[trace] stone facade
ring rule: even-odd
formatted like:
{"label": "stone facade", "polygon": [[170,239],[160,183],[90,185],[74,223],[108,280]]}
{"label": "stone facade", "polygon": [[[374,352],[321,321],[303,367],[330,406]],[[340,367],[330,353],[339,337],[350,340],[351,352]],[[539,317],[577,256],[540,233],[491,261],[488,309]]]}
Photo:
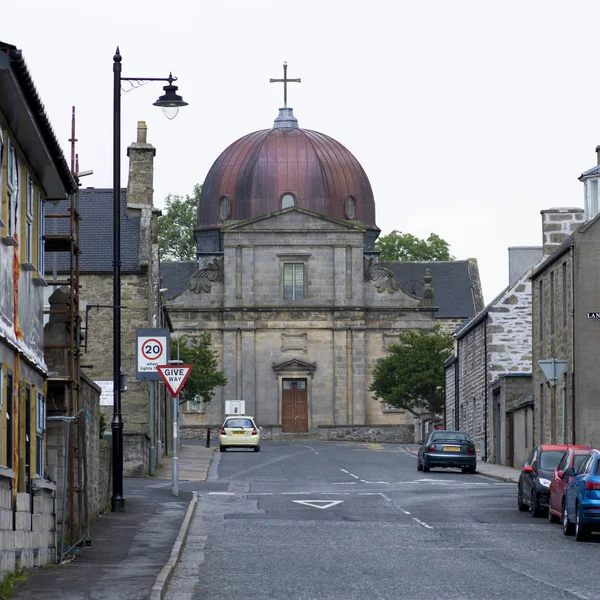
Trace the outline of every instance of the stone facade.
{"label": "stone facade", "polygon": [[[394,276],[366,261],[363,248],[363,228],[359,225],[328,218],[306,210],[291,208],[262,217],[229,225],[223,230],[224,256],[203,256],[200,269],[192,276],[185,292],[168,299],[174,307],[168,310],[176,330],[188,338],[210,330],[220,363],[228,382],[195,419],[191,411],[185,410],[185,425],[203,426],[222,423],[226,400],[245,400],[245,412],[254,416],[260,424],[274,424],[286,432],[282,420],[284,387],[289,380],[306,382],[307,432],[317,434],[322,426],[345,426],[400,425],[414,437],[413,416],[403,411],[389,410],[368,392],[374,365],[404,329],[433,328],[435,307],[423,299],[407,294],[393,285]],[[306,298],[296,301],[284,300],[282,290],[282,268],[288,262],[305,265]],[[374,429],[364,435],[370,439],[376,433]],[[208,282],[207,275],[215,271],[219,272]]]}
{"label": "stone facade", "polygon": [[598,215],[581,225],[579,217],[573,227],[574,231],[536,270],[532,276],[533,294],[533,353],[534,365],[540,360],[566,361],[566,370],[552,386],[539,367],[533,370],[534,414],[534,429],[536,442],[562,441],[598,447],[600,443],[600,411],[596,398],[600,383],[600,373],[597,368],[596,352],[600,339],[598,312],[598,298],[600,294],[600,225]]}

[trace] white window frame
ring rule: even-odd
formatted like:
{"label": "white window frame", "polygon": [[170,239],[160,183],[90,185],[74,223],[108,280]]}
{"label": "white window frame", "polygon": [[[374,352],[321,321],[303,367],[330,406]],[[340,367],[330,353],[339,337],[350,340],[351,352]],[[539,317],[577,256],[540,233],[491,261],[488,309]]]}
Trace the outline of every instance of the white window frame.
{"label": "white window frame", "polygon": [[7,185],[8,207],[8,237],[14,237],[18,232],[18,221],[17,217],[18,213],[19,176],[18,159],[15,146],[9,141],[8,145],[7,168]]}
{"label": "white window frame", "polygon": [[[306,299],[306,264],[303,262],[297,262],[295,263],[287,262],[283,264],[283,300],[302,300]],[[292,282],[291,297],[286,296],[286,285],[285,280],[286,276],[286,272],[291,266],[291,280]],[[299,298],[300,291],[297,287],[298,280],[297,273],[297,268],[301,268],[301,295]]]}
{"label": "white window frame", "polygon": [[34,196],[35,188],[34,183],[28,172],[26,180],[26,207],[25,248],[25,263],[29,265],[33,266],[33,256],[34,222]]}

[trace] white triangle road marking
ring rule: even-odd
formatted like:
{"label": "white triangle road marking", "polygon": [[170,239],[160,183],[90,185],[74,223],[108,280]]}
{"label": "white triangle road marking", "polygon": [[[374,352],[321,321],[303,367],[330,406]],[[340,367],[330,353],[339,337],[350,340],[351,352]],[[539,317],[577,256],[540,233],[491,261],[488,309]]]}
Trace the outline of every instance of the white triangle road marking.
{"label": "white triangle road marking", "polygon": [[335,500],[337,501],[315,500],[294,500],[292,502],[312,507],[320,509],[326,509],[331,507],[342,503],[344,501]]}

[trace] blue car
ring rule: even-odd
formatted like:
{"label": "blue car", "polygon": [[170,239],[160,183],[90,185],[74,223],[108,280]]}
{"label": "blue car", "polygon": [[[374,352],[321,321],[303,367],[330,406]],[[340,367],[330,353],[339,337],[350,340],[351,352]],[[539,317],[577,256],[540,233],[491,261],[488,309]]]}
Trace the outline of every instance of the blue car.
{"label": "blue car", "polygon": [[563,480],[567,482],[564,495],[563,524],[563,534],[568,535],[575,535],[577,541],[585,541],[593,530],[600,530],[600,451],[592,450],[583,460],[576,472],[573,468],[566,469],[563,474]]}

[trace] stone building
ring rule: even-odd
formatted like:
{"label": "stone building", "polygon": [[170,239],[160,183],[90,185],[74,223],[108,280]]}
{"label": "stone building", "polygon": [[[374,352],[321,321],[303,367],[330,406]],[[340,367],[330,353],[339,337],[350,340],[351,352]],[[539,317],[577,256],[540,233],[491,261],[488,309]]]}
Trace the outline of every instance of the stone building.
{"label": "stone building", "polygon": [[[151,430],[156,438],[156,453],[159,464],[172,439],[172,411],[163,386],[154,381],[136,380],[136,329],[161,327],[165,321],[160,302],[157,221],[160,211],[153,206],[153,162],[156,150],[148,141],[145,122],[138,122],[137,141],[128,147],[130,165],[127,189],[121,190],[120,224],[121,228],[121,296],[122,314],[121,333],[122,371],[128,375],[127,391],[122,394],[123,440],[123,476],[141,477],[154,471],[150,464]],[[81,218],[79,246],[80,292],[79,297],[84,339],[82,365],[89,378],[101,388],[100,407],[109,432],[113,413],[113,268],[111,248],[113,220],[113,189],[86,188],[79,191],[79,211]],[[49,273],[55,268],[59,274],[69,269],[65,257],[49,254],[47,269]],[[150,401],[155,403],[155,421],[150,423]]]}
{"label": "stone building", "polygon": [[[547,217],[553,219],[556,231],[545,246],[545,259],[532,273],[533,312],[532,333],[534,370],[533,368],[534,433],[536,442],[562,442],[600,447],[600,409],[597,398],[600,387],[600,372],[597,359],[597,349],[600,342],[600,311],[599,307],[600,289],[600,234],[598,188],[600,169],[600,164],[582,174],[579,179],[584,183],[585,209],[568,209]],[[540,360],[566,361],[566,370],[550,382],[538,366]]]}
{"label": "stone building", "polygon": [[[315,433],[327,439],[372,439],[414,442],[413,416],[375,401],[368,391],[375,363],[407,328],[431,329],[441,305],[448,307],[443,319],[461,321],[474,315],[481,294],[475,260],[455,263],[390,265],[379,264],[375,243],[380,231],[375,221],[375,202],[369,180],[355,157],[340,143],[321,133],[300,128],[290,108],[281,108],[272,128],[251,133],[234,142],[218,157],[206,177],[199,202],[196,234],[198,263],[192,264],[161,264],[161,276],[175,329],[181,328],[188,337],[209,330],[228,384],[207,407],[201,401],[185,408],[185,435],[200,437],[203,427],[220,425],[231,401],[243,401],[243,411],[256,417],[268,436]],[[453,296],[447,293],[451,280],[457,285]]]}
{"label": "stone building", "polygon": [[[463,430],[468,433],[478,449],[480,460],[509,464],[512,456],[507,438],[511,428],[504,417],[530,388],[526,389],[519,395],[497,384],[511,384],[517,374],[531,376],[531,286],[528,279],[532,265],[522,273],[479,313],[455,332],[456,342],[454,354],[445,363],[445,427]],[[509,270],[516,278],[514,264],[522,265],[527,257],[539,260],[542,251],[538,247],[538,252],[527,250],[525,257],[520,249],[509,249]]]}
{"label": "stone building", "polygon": [[0,42],[0,580],[17,566],[43,565],[54,562],[56,557],[55,516],[56,485],[48,479],[46,457],[46,396],[48,371],[44,356],[44,289],[47,285],[44,270],[44,203],[49,200],[62,199],[76,191],[77,186],[55,136],[21,51],[14,46]]}

